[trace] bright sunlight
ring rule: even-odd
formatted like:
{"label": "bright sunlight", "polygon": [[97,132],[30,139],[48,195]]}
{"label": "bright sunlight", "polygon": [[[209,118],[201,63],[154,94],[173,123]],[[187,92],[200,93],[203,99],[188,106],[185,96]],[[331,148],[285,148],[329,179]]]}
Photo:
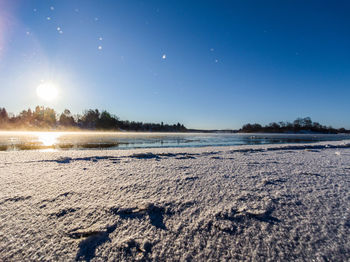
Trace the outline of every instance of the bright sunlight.
{"label": "bright sunlight", "polygon": [[51,101],[57,98],[58,94],[58,90],[54,84],[50,82],[44,82],[39,85],[36,90],[38,97],[42,99],[47,101]]}

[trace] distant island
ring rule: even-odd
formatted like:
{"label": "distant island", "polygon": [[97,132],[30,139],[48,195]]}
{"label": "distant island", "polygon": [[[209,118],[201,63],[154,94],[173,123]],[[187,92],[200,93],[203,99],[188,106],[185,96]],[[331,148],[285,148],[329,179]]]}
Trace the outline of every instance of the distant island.
{"label": "distant island", "polygon": [[284,122],[282,121],[278,123],[274,122],[264,126],[256,123],[252,124],[249,123],[244,125],[238,132],[247,133],[320,133],[331,134],[346,133],[350,133],[350,131],[343,128],[336,129],[330,126],[324,126],[317,122],[313,122],[309,116],[304,118],[298,118],[292,122]]}
{"label": "distant island", "polygon": [[161,132],[184,132],[188,129],[182,124],[178,123],[173,125],[161,123],[147,123],[123,120],[105,110],[100,112],[98,109],[92,110],[94,109],[85,110],[82,115],[72,115],[69,109],[65,109],[60,115],[53,109],[48,107],[36,106],[34,111],[30,109],[21,111],[18,115],[8,113],[5,108],[0,108],[0,129],[5,130],[75,130],[116,131],[128,131]]}

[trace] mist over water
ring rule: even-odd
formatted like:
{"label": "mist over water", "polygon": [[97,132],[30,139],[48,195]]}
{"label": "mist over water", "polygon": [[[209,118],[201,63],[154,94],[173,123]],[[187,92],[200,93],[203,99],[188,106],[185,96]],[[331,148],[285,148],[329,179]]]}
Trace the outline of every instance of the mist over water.
{"label": "mist over water", "polygon": [[101,149],[128,149],[143,148],[188,147],[219,146],[251,145],[260,144],[307,143],[325,141],[337,141],[346,139],[350,139],[350,135],[318,134],[240,134],[214,133],[134,133],[112,132],[0,132],[0,151],[27,150],[78,150]]}

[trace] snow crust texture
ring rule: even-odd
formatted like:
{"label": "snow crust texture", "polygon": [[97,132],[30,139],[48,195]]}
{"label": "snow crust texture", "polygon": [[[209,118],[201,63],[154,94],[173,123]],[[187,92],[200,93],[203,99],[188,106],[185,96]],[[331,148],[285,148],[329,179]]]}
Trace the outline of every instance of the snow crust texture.
{"label": "snow crust texture", "polygon": [[151,149],[116,151],[69,151],[49,152],[27,151],[0,153],[0,261],[220,261],[349,261],[350,254],[350,141],[300,145],[277,145],[226,147]]}

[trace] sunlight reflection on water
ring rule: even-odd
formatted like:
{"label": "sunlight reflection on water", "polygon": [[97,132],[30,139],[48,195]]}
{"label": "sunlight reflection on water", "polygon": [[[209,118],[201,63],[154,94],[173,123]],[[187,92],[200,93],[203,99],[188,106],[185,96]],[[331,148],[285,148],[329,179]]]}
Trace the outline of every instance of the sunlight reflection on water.
{"label": "sunlight reflection on water", "polygon": [[52,146],[58,143],[58,138],[63,135],[62,134],[61,132],[40,132],[36,133],[38,140],[38,142],[42,143],[42,145],[47,146]]}

